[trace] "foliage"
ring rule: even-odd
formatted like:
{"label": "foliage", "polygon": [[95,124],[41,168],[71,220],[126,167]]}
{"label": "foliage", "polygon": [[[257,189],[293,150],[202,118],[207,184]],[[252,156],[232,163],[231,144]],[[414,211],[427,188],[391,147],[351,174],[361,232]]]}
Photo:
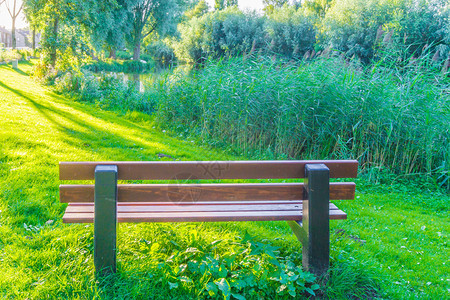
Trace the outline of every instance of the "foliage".
{"label": "foliage", "polygon": [[233,6],[237,7],[237,0],[215,0],[214,7],[215,10],[222,10]]}
{"label": "foliage", "polygon": [[128,60],[123,61],[119,60],[108,59],[90,62],[83,65],[82,69],[88,70],[92,72],[99,72],[103,71],[110,72],[120,72],[131,73],[146,72],[152,70],[155,66],[154,62],[148,56],[149,62],[147,63],[138,61]]}
{"label": "foliage", "polygon": [[[421,1],[406,0],[396,1],[377,1],[373,0],[367,1],[344,1],[335,1],[327,11],[323,20],[322,29],[324,34],[332,47],[344,53],[349,57],[356,56],[366,63],[370,62],[380,45],[386,46],[396,40],[398,44],[402,43],[409,48],[409,54],[417,57],[421,55],[422,50],[432,45],[436,52],[435,47],[440,44],[445,44],[444,40],[446,35],[445,26],[449,19],[449,8],[443,0]],[[442,57],[446,56],[450,49],[448,44],[440,47]]]}
{"label": "foliage", "polygon": [[21,50],[13,49],[9,50],[0,48],[0,62],[8,62],[15,59],[20,60],[27,60],[31,55],[32,57],[32,53],[30,50],[22,49]]}
{"label": "foliage", "polygon": [[114,59],[115,57],[117,49],[122,49],[125,45],[126,36],[131,32],[131,25],[129,21],[130,13],[130,8],[133,4],[133,0],[104,0],[95,2],[97,7],[92,9],[96,13],[91,13],[92,19],[92,24],[90,24],[88,32],[93,47],[97,50],[103,49],[110,52],[109,57]]}
{"label": "foliage", "polygon": [[450,6],[446,0],[438,0],[424,1],[426,0],[414,1],[410,0],[406,2],[402,17],[399,21],[399,25],[396,32],[401,40],[403,38],[403,43],[410,46],[410,53],[419,56],[425,50],[429,50],[430,45],[433,50],[439,50],[441,57],[445,57],[450,56]]}
{"label": "foliage", "polygon": [[280,8],[274,8],[269,15],[266,31],[270,40],[270,50],[274,53],[278,54],[287,58],[293,58],[298,59],[303,57],[307,51],[312,51],[313,47],[316,42],[316,31],[310,18],[305,17],[302,11],[292,6],[286,5]]}
{"label": "foliage", "polygon": [[[203,239],[196,230],[191,230],[190,240],[187,245],[180,245],[174,241],[171,246],[168,238],[165,243],[147,241],[139,250],[157,259],[159,272],[163,272],[171,289],[176,290],[190,289],[201,298],[222,296],[223,299],[242,299],[262,297],[276,298],[286,296],[297,297],[303,294],[314,295],[319,287],[315,282],[315,278],[312,274],[304,272],[298,265],[299,261],[293,257],[280,256],[279,248],[270,245],[246,239],[242,242],[219,239],[205,244]],[[174,249],[166,254],[161,253],[160,249]]]}
{"label": "foliage", "polygon": [[198,18],[194,18],[179,26],[181,37],[180,43],[176,43],[175,52],[179,58],[190,61],[201,62],[210,57],[216,58],[223,57],[233,57],[238,55],[254,53],[267,54],[277,54],[289,58],[299,58],[308,50],[312,50],[315,42],[315,30],[310,20],[303,16],[301,11],[293,7],[285,6],[279,9],[274,9],[269,19],[250,13],[244,13],[233,7],[209,13]]}
{"label": "foliage", "polygon": [[162,41],[159,41],[151,43],[146,47],[146,53],[149,53],[153,60],[163,65],[169,65],[174,63],[176,59],[175,54],[173,49],[164,42]]}
{"label": "foliage", "polygon": [[182,15],[179,11],[177,2],[174,0],[165,1],[155,0],[137,0],[130,9],[131,12],[129,21],[131,24],[132,29],[129,36],[129,42],[133,49],[133,60],[139,60],[140,56],[140,50],[141,44],[144,38],[153,33],[157,33],[163,37],[167,34],[173,32],[176,28],[176,19]]}
{"label": "foliage", "polygon": [[444,92],[449,86],[448,78],[421,68],[410,67],[401,72],[376,64],[364,70],[354,60],[350,66],[339,59],[320,59],[310,64],[297,65],[268,61],[244,61],[236,59],[228,61],[211,62],[192,78],[182,78],[174,82],[172,77],[156,87],[161,96],[156,99],[158,103],[157,118],[161,125],[200,135],[203,139],[216,146],[231,147],[240,154],[270,159],[289,158],[302,159],[325,158],[358,159],[361,163],[361,168],[384,167],[397,174],[433,173],[449,159],[450,128],[448,122],[448,99]]}
{"label": "foliage", "polygon": [[191,19],[195,17],[200,17],[208,12],[209,8],[208,4],[203,0],[200,0],[195,6],[195,7],[190,10],[187,10],[184,14],[184,15],[187,19]]}
{"label": "foliage", "polygon": [[117,59],[126,60],[130,60],[132,58],[132,54],[129,53],[129,52],[121,50],[120,50],[118,51],[117,51],[116,55]]}

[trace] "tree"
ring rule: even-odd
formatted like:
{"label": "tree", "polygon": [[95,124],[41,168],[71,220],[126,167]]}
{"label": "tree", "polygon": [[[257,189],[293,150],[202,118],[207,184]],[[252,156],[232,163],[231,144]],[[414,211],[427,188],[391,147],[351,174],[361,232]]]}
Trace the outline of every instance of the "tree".
{"label": "tree", "polygon": [[36,31],[37,30],[42,27],[43,22],[40,17],[41,17],[41,10],[44,8],[45,4],[45,0],[24,0],[23,5],[24,13],[32,31],[32,49],[35,50],[36,45],[35,41]]}
{"label": "tree", "polygon": [[327,11],[331,6],[332,4],[332,0],[306,0],[303,4],[306,10],[311,12],[321,17],[322,18],[324,17]]}
{"label": "tree", "polygon": [[11,37],[12,35],[12,48],[16,50],[16,45],[15,26],[16,18],[18,17],[23,7],[23,3],[21,3],[19,7],[17,4],[17,0],[9,1],[4,0],[7,9],[10,16],[11,16],[12,22]]}
{"label": "tree", "polygon": [[288,0],[263,0],[264,8],[263,10],[265,11],[267,15],[273,13],[274,9],[283,7],[283,5],[288,3]]}
{"label": "tree", "polygon": [[191,19],[195,17],[200,17],[208,12],[209,8],[208,4],[203,0],[200,0],[194,8],[185,12],[184,15],[189,19]]}
{"label": "tree", "polygon": [[141,44],[144,38],[156,31],[161,37],[168,33],[174,32],[176,29],[176,22],[174,21],[179,15],[179,10],[177,2],[174,0],[137,0],[131,8],[131,29],[129,41],[133,49],[133,60],[140,60],[140,52]]}
{"label": "tree", "polygon": [[131,12],[130,8],[133,4],[133,0],[105,0],[101,1],[96,1],[96,8],[92,23],[88,24],[91,42],[92,46],[96,49],[103,49],[109,51],[109,58],[116,58],[116,53],[117,49],[123,48],[125,44],[126,36],[130,33],[131,27],[129,20]]}
{"label": "tree", "polygon": [[238,5],[238,1],[236,0],[215,0],[215,4],[214,6],[215,10],[222,10],[228,7],[236,6]]}

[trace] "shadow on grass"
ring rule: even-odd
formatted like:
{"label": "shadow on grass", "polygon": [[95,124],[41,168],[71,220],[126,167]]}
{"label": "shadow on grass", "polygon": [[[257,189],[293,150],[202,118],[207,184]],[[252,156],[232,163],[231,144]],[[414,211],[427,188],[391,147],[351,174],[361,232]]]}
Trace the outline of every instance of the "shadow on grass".
{"label": "shadow on grass", "polygon": [[[94,117],[99,119],[99,121],[113,122],[118,125],[125,127],[123,131],[130,130],[139,130],[145,139],[133,138],[130,135],[127,139],[124,134],[106,130],[101,126],[86,122],[72,113],[66,112],[50,104],[49,101],[44,100],[40,103],[22,91],[9,86],[0,81],[0,87],[7,89],[30,103],[38,113],[52,124],[53,124],[58,131],[69,137],[63,140],[68,144],[77,147],[95,144],[99,144],[103,147],[124,148],[149,148],[148,142],[154,134],[148,129],[142,126],[123,120],[117,122],[97,114]],[[169,146],[176,146],[181,144],[181,142],[169,137],[165,137],[164,142],[169,142]],[[153,141],[152,143],[158,145],[163,148],[163,144]],[[93,115],[90,111],[86,114]],[[43,104],[44,101],[48,102]]]}
{"label": "shadow on grass", "polygon": [[14,70],[15,72],[20,74],[24,76],[29,76],[29,74],[19,69],[12,68],[13,72]]}

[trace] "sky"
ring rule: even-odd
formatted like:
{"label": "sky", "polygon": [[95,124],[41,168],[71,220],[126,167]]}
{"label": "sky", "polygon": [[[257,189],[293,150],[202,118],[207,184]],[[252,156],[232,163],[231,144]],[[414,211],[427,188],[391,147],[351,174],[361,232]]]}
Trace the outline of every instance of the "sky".
{"label": "sky", "polygon": [[[249,9],[250,10],[263,10],[263,4],[262,0],[238,0],[238,4],[240,9],[245,10]],[[0,26],[4,27],[10,30],[12,25],[11,22],[11,18],[6,8],[5,3],[0,6]],[[23,28],[28,26],[22,11],[16,21],[16,28]],[[214,6],[214,0],[205,0],[212,9]],[[18,5],[22,4],[22,0],[16,0]],[[5,0],[11,3],[15,0]]]}
{"label": "sky", "polygon": [[[4,27],[8,29],[11,29],[12,23],[11,19],[4,2],[0,7],[0,26]],[[19,16],[16,20],[16,28],[23,28],[28,26],[25,20],[25,17],[22,10]],[[21,3],[22,5],[22,0],[16,0],[17,2],[16,7],[20,7]],[[5,0],[8,2],[13,4],[15,0]],[[12,10],[13,5],[9,6]]]}
{"label": "sky", "polygon": [[[264,8],[262,0],[238,0],[238,5],[240,9],[245,11],[245,10],[249,9],[250,10],[261,10]],[[213,0],[206,0],[206,1],[211,9],[212,7],[213,9],[215,1]]]}

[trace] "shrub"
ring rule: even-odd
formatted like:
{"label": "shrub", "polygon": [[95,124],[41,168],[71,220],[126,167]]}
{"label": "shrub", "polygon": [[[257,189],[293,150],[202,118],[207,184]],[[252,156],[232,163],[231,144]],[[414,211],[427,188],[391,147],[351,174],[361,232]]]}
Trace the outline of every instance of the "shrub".
{"label": "shrub", "polygon": [[277,8],[273,9],[270,15],[266,26],[266,30],[270,43],[270,50],[274,53],[281,55],[287,58],[302,58],[307,51],[312,51],[316,42],[316,30],[311,20],[303,15],[302,11],[297,9],[293,6],[284,5],[282,8]]}
{"label": "shrub", "polygon": [[12,50],[0,49],[0,62],[10,62],[11,60],[22,59],[22,56],[18,50]]}
{"label": "shrub", "polygon": [[190,61],[201,62],[208,58],[233,57],[243,54],[247,54],[256,52],[266,54],[277,54],[290,58],[300,58],[307,51],[313,49],[316,32],[312,23],[308,18],[304,17],[302,11],[290,6],[286,6],[282,8],[273,10],[269,19],[250,13],[244,13],[233,7],[205,14],[198,18],[194,17],[184,24],[180,25],[181,40],[176,46],[176,53],[179,58]]}
{"label": "shrub", "polygon": [[165,43],[166,42],[161,41],[157,41],[157,42],[150,43],[146,48],[146,52],[151,56],[153,60],[163,65],[168,65],[174,63],[176,59],[175,55],[174,50]]}
{"label": "shrub", "polygon": [[237,9],[237,7],[230,7],[225,9],[209,13],[204,15],[199,18],[195,17],[189,20],[186,24],[182,24],[179,28],[181,35],[181,39],[176,48],[177,57],[187,60],[198,62],[204,61],[209,56],[215,57],[228,56],[233,56],[251,51],[255,48],[261,48],[264,44],[264,19],[255,15],[249,14],[245,14]]}
{"label": "shrub", "polygon": [[117,59],[126,60],[128,60],[132,58],[133,56],[132,54],[126,51],[120,50],[119,49],[116,53],[116,55]]}
{"label": "shrub", "polygon": [[408,0],[401,0],[396,2],[371,0],[367,1],[359,0],[355,1],[346,0],[342,1],[336,1],[326,13],[322,23],[323,34],[331,47],[345,53],[347,57],[355,56],[368,64],[380,47],[384,48],[392,43],[408,47],[408,56],[419,57],[424,50],[435,52],[439,48],[441,58],[445,58],[450,49],[449,43],[445,42],[448,31],[445,25],[449,23],[449,8],[445,0],[418,1]]}

